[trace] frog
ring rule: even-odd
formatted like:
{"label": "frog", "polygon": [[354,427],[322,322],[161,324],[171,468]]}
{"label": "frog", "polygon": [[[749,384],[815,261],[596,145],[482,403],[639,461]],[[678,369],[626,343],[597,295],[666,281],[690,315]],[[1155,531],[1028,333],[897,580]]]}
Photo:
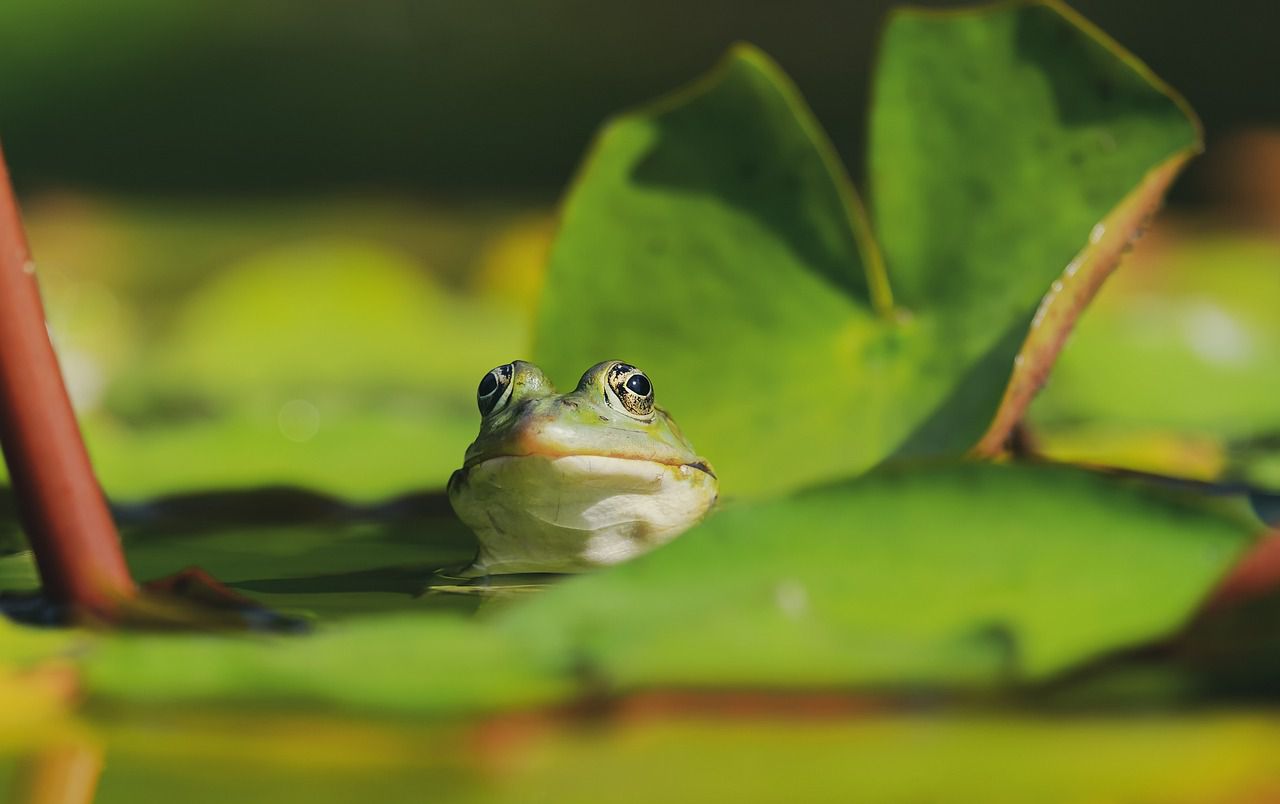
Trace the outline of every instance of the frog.
{"label": "frog", "polygon": [[588,368],[572,391],[560,394],[540,368],[531,362],[516,360],[491,369],[479,382],[475,399],[481,415],[480,433],[465,451],[462,467],[452,473],[446,491],[456,515],[477,536],[478,553],[469,565],[452,572],[465,579],[504,575],[579,573],[622,563],[670,542],[704,518],[718,502],[718,476],[708,461],[696,452],[666,410],[655,403],[653,380],[633,364],[611,359]]}

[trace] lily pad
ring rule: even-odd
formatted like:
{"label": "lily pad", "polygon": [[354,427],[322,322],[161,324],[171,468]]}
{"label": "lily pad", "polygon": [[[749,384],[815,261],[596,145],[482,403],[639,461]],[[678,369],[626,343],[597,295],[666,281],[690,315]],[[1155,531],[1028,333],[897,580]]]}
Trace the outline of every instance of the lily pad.
{"label": "lily pad", "polygon": [[1159,491],[1067,468],[963,465],[929,470],[878,471],[859,480],[804,492],[793,498],[730,508],[666,548],[615,570],[566,585],[508,616],[505,626],[540,639],[589,670],[589,676],[620,689],[700,685],[901,687],[910,685],[985,686],[1039,681],[1097,655],[1164,636],[1182,624],[1261,527],[1245,520],[1235,521]]}
{"label": "lily pad", "polygon": [[[821,480],[862,472],[894,454],[956,455],[970,449],[985,434],[997,445],[1025,406],[1075,317],[1188,155],[1199,147],[1199,129],[1181,101],[1115,44],[1055,4],[1029,3],[942,14],[908,10],[890,18],[875,81],[870,160],[875,217],[888,262],[888,276],[863,211],[819,126],[781,71],[755,48],[739,46],[707,78],[672,97],[618,118],[604,129],[565,202],[535,337],[535,356],[555,381],[567,382],[597,360],[613,356],[641,365],[654,379],[659,398],[721,472],[726,494],[748,496],[777,494]],[[1044,296],[1053,289],[1052,312],[1032,327]],[[1020,349],[1025,374],[1009,378]]]}
{"label": "lily pad", "polygon": [[[1249,542],[1256,525],[1221,516],[1190,500],[1077,470],[979,464],[915,471],[880,471],[853,482],[813,490],[788,499],[732,506],[675,542],[632,563],[558,584],[538,596],[511,601],[469,623],[425,601],[394,614],[352,617],[368,606],[361,599],[341,622],[330,613],[311,638],[105,635],[80,655],[89,694],[103,700],[306,702],[358,709],[456,714],[654,688],[1007,690],[1047,679],[1108,652],[1150,642],[1178,629]],[[262,544],[264,564],[290,543]]]}
{"label": "lily pad", "polygon": [[452,616],[403,614],[381,616],[331,626],[313,636],[298,638],[220,638],[213,636],[155,636],[121,635],[99,641],[85,665],[85,684],[103,698],[146,703],[251,701],[276,705],[325,705],[388,713],[446,715],[471,714],[550,703],[571,696],[575,680],[537,663],[518,645],[501,634]]}

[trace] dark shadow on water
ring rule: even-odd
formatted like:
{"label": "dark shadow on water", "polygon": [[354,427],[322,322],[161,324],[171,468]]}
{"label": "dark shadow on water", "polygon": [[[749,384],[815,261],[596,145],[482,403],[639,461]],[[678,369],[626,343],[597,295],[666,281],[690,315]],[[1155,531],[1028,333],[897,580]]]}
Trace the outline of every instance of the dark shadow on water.
{"label": "dark shadow on water", "polygon": [[144,501],[112,503],[112,511],[121,526],[137,525],[157,527],[173,524],[186,533],[237,526],[266,526],[326,522],[389,521],[419,518],[454,518],[446,493],[442,490],[412,492],[372,503],[353,503],[328,494],[291,486],[271,486],[262,488],[218,490],[177,494]]}
{"label": "dark shadow on water", "polygon": [[240,590],[265,594],[308,594],[387,593],[418,597],[433,591],[480,595],[518,590],[532,590],[546,588],[573,575],[540,573],[516,574],[463,579],[451,576],[446,568],[430,566],[406,567],[394,566],[365,570],[289,578],[265,578],[239,581],[228,585]]}
{"label": "dark shadow on water", "polygon": [[576,576],[571,574],[555,573],[530,573],[497,575],[466,579],[453,577],[447,571],[435,574],[429,587],[429,591],[446,591],[451,593],[481,595],[511,593],[542,590],[562,581]]}
{"label": "dark shadow on water", "polygon": [[[145,590],[140,597],[125,607],[120,619],[112,623],[128,630],[151,631],[247,631],[281,634],[306,634],[312,629],[308,618],[280,612],[247,598],[234,603],[223,601],[213,602],[196,593],[159,593]],[[41,628],[61,628],[85,624],[71,607],[49,599],[39,592],[0,592],[0,616],[19,624]]]}
{"label": "dark shadow on water", "polygon": [[[112,505],[131,570],[141,583],[174,576],[195,567],[228,588],[257,599],[262,607],[321,619],[399,610],[475,609],[474,600],[426,598],[438,571],[463,567],[475,556],[475,537],[455,518],[444,491],[414,492],[370,503],[349,501],[293,486],[192,493]],[[42,599],[33,587],[34,566],[20,534],[12,494],[0,488],[0,537],[12,530],[12,539],[0,541],[6,575],[0,575],[0,614],[25,623],[56,625],[67,622],[66,613]]]}
{"label": "dark shadow on water", "polygon": [[[407,493],[371,503],[350,502],[332,495],[292,486],[270,486],[257,488],[215,490],[174,494],[141,501],[110,501],[110,509],[121,530],[135,529],[144,532],[161,532],[174,537],[245,527],[255,528],[291,525],[403,522],[418,519],[456,521],[446,493],[442,490],[427,490]],[[10,488],[0,485],[0,555],[27,549],[19,526],[15,496]]]}
{"label": "dark shadow on water", "polygon": [[1270,493],[1258,491],[1253,491],[1250,498],[1253,508],[1257,516],[1271,527],[1280,527],[1280,493]]}
{"label": "dark shadow on water", "polygon": [[52,602],[37,592],[0,591],[0,615],[13,622],[36,627],[61,627],[69,624],[70,614],[65,606]]}
{"label": "dark shadow on water", "polygon": [[275,594],[321,594],[388,593],[417,597],[427,589],[434,574],[441,567],[429,566],[404,567],[392,566],[365,570],[287,578],[258,578],[234,582],[230,585],[237,589],[252,593]]}

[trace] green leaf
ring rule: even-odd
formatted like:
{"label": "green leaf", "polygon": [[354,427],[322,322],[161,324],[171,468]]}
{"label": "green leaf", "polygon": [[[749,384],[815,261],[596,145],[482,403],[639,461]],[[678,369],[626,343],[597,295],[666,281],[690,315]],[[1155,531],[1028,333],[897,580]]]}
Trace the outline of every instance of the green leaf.
{"label": "green leaf", "polygon": [[438,615],[406,614],[384,616],[331,626],[313,636],[290,638],[220,638],[205,636],[154,636],[122,635],[99,641],[84,669],[87,687],[110,698],[146,703],[213,701],[248,701],[337,705],[360,710],[441,715],[493,711],[508,707],[526,707],[565,698],[571,693],[571,681],[536,663],[517,645],[500,634],[459,619]]}
{"label": "green leaf", "polygon": [[[874,84],[869,156],[874,216],[899,302],[937,322],[934,357],[957,379],[952,402],[909,446],[908,452],[963,451],[981,436],[999,402],[1001,409],[983,441],[984,452],[995,452],[1041,386],[1071,326],[1155,208],[1186,159],[1200,150],[1200,127],[1186,103],[1113,40],[1057,2],[1029,2],[950,12],[904,9],[887,23]],[[1018,362],[1002,402],[999,395],[1016,357]]]}
{"label": "green leaf", "polygon": [[1182,624],[1248,542],[1255,525],[1227,520],[1144,487],[1130,487],[1105,477],[1063,468],[963,465],[946,469],[876,472],[854,482],[806,492],[789,499],[731,507],[664,549],[606,573],[574,581],[509,614],[504,626],[563,655],[572,655],[591,677],[616,689],[699,686],[995,686],[1041,680],[1100,654],[1159,638]]}
{"label": "green leaf", "polygon": [[[535,342],[537,360],[562,384],[596,361],[616,356],[642,366],[654,377],[660,398],[717,468],[729,495],[778,493],[824,479],[864,471],[895,452],[956,454],[970,448],[992,421],[1011,368],[1045,290],[1089,245],[1092,228],[1145,180],[1111,237],[1098,244],[1086,291],[1109,270],[1134,225],[1199,140],[1182,104],[1113,45],[1047,6],[1009,6],[940,16],[899,14],[890,25],[876,85],[871,158],[877,218],[901,293],[894,310],[884,269],[859,204],[812,115],[775,65],[752,48],[739,47],[705,80],[663,102],[623,116],[605,128],[569,196],[553,252]],[[1034,350],[1038,365],[1047,365],[1088,292],[1072,293],[1049,327],[1049,346]],[[1053,45],[1042,51],[1027,47],[1043,39]]]}
{"label": "green leaf", "polygon": [[[594,362],[615,357],[639,364],[654,378],[659,402],[671,410],[698,447],[711,457],[735,491],[763,491],[767,473],[777,472],[780,489],[870,462],[885,449],[871,431],[871,445],[852,438],[859,420],[877,418],[873,409],[890,404],[887,390],[896,384],[891,359],[880,359],[881,371],[839,371],[877,353],[886,358],[908,346],[883,327],[873,309],[871,287],[883,287],[883,279],[863,270],[868,240],[856,225],[858,205],[815,122],[780,72],[760,52],[740,46],[708,79],[666,102],[618,120],[603,132],[565,207],[561,232],[554,245],[535,343],[535,357],[556,382],[568,383]],[[863,410],[850,427],[845,411],[855,398]]]}
{"label": "green leaf", "polygon": [[[606,572],[567,580],[529,600],[511,600],[472,623],[444,613],[442,595],[416,599],[402,589],[398,606],[351,588],[321,584],[308,574],[328,561],[316,538],[297,547],[298,534],[287,531],[257,539],[262,574],[289,576],[288,556],[300,556],[295,605],[331,596],[315,634],[307,637],[218,638],[205,635],[103,635],[81,652],[89,694],[107,700],[308,702],[371,710],[453,714],[652,688],[902,689],[999,690],[1044,680],[1107,652],[1150,642],[1177,630],[1248,543],[1255,526],[1226,519],[1191,502],[1077,470],[978,464],[923,471],[887,471],[780,500],[732,506],[665,548]],[[224,564],[243,579],[251,555]],[[225,541],[229,558],[254,535]],[[346,534],[333,547],[354,544]],[[376,616],[348,616],[378,608]]]}

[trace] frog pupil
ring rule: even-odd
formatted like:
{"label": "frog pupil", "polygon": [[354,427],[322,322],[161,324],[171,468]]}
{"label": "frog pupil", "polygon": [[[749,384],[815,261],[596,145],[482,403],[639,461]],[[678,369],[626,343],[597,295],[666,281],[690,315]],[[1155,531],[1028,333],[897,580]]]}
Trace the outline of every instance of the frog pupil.
{"label": "frog pupil", "polygon": [[652,386],[649,380],[642,374],[637,373],[630,377],[626,383],[626,387],[633,392],[642,397],[647,396],[652,392]]}
{"label": "frog pupil", "polygon": [[497,380],[493,373],[491,372],[484,376],[479,385],[478,390],[478,396],[483,397],[491,395],[497,388]]}

